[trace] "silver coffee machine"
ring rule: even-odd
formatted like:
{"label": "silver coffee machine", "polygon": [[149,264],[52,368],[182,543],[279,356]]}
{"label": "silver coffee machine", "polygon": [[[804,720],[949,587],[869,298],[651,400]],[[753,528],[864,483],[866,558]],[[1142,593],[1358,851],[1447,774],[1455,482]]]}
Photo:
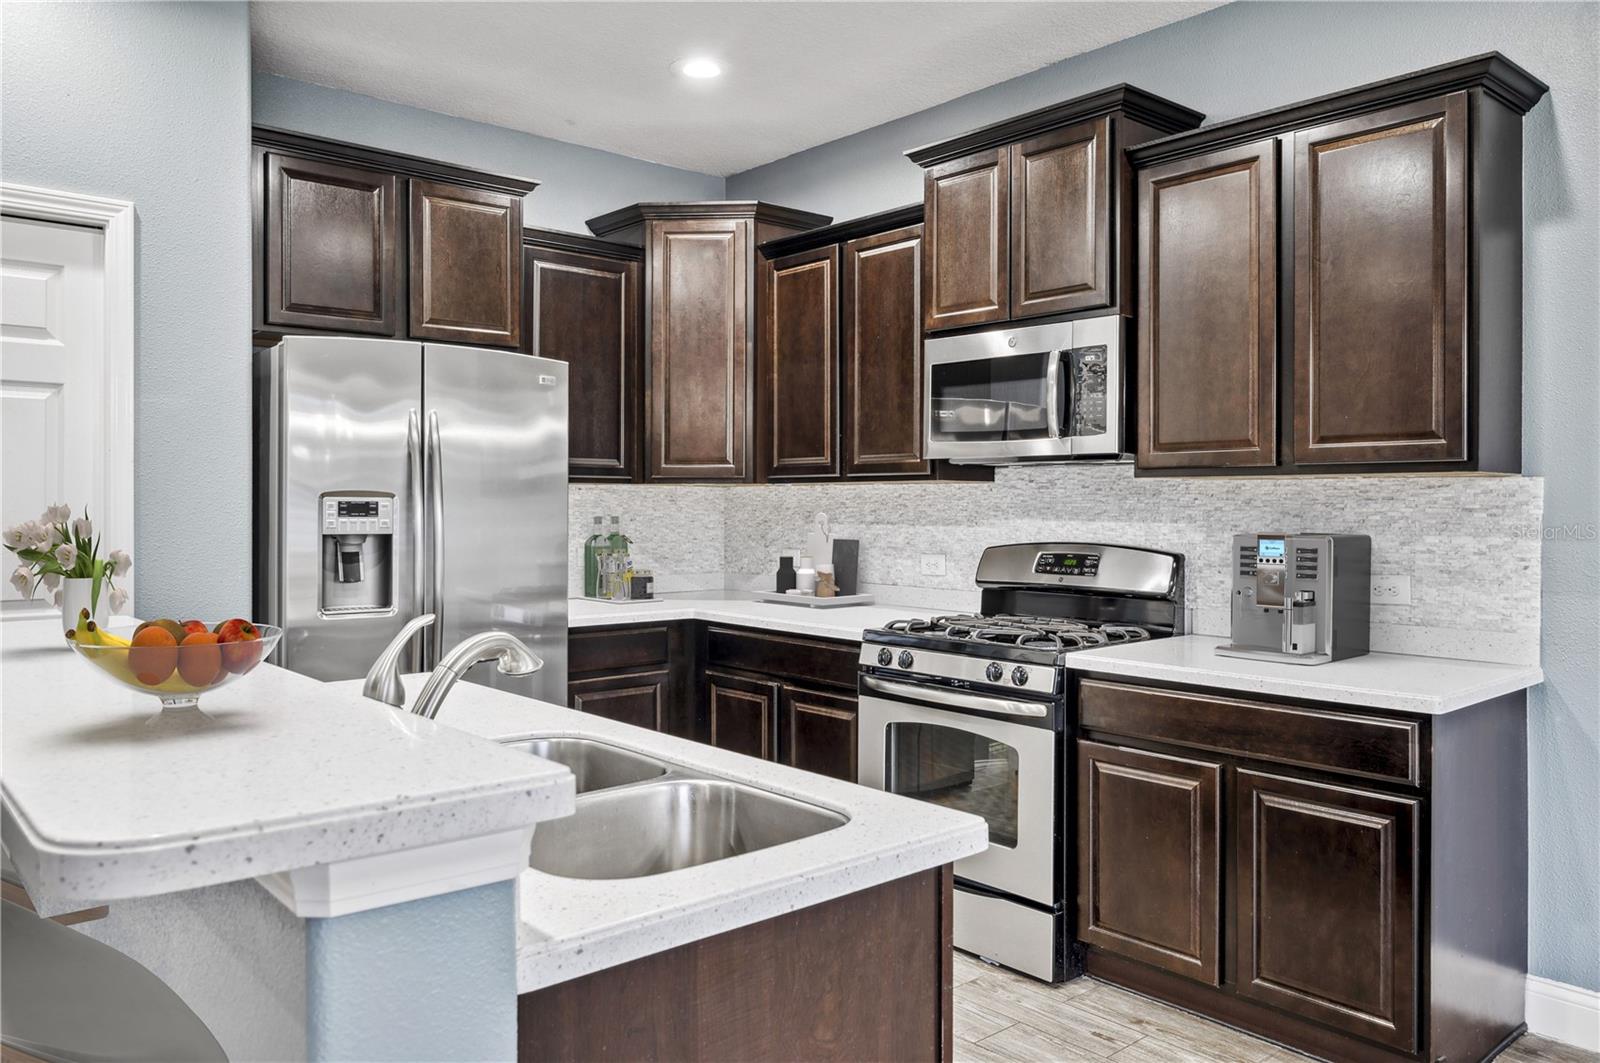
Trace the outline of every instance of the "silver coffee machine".
{"label": "silver coffee machine", "polygon": [[1293,534],[1239,534],[1233,537],[1234,566],[1230,644],[1215,648],[1218,655],[1301,664],[1315,664],[1367,654],[1369,648],[1371,544],[1367,535]]}

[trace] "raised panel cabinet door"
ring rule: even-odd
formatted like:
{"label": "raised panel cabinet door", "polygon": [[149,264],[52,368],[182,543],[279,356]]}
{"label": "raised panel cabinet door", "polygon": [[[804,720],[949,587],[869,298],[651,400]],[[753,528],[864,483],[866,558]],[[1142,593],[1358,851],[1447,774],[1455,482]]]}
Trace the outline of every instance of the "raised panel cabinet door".
{"label": "raised panel cabinet door", "polygon": [[1077,742],[1079,801],[1079,875],[1078,938],[1089,944],[1211,985],[1220,985],[1221,833],[1221,765],[1081,740]]}
{"label": "raised panel cabinet door", "polygon": [[654,480],[745,480],[748,472],[749,362],[752,331],[750,324],[751,223],[745,219],[658,219],[648,223],[650,333],[647,355],[649,417],[648,474]]}
{"label": "raised panel cabinet door", "polygon": [[569,473],[572,479],[628,481],[636,472],[641,310],[639,263],[528,246],[524,251],[524,270],[527,290],[525,327],[531,354],[569,362]]}
{"label": "raised panel cabinet door", "polygon": [[764,474],[768,480],[829,478],[839,475],[838,335],[839,247],[831,245],[761,263],[762,289],[758,340],[759,372],[758,429]]}
{"label": "raised panel cabinet door", "polygon": [[1244,996],[1406,1052],[1415,1048],[1417,1038],[1419,822],[1420,800],[1292,779],[1241,769],[1236,773],[1236,939],[1238,991]]}
{"label": "raised panel cabinet door", "polygon": [[1272,466],[1277,459],[1277,142],[1268,140],[1145,169],[1138,174],[1139,303],[1138,310],[1138,466],[1145,468]]}
{"label": "raised panel cabinet door", "polygon": [[341,164],[312,161],[271,153],[266,156],[264,278],[266,285],[264,315],[266,323],[392,336],[398,329],[397,224],[397,179],[394,175]]}
{"label": "raised panel cabinet door", "polygon": [[519,196],[417,179],[410,180],[410,334],[413,338],[516,348],[521,342],[522,257],[521,252],[522,201]]}
{"label": "raised panel cabinet door", "polygon": [[777,682],[707,670],[705,684],[711,745],[766,760],[777,760],[777,720],[781,689]]}
{"label": "raised panel cabinet door", "polygon": [[781,707],[781,759],[792,766],[850,782],[857,782],[857,720],[858,704],[856,698],[785,685]]}
{"label": "raised panel cabinet door", "polygon": [[623,674],[568,681],[570,707],[579,711],[652,730],[662,730],[669,687],[670,672],[666,670]]}
{"label": "raised panel cabinet door", "polygon": [[1102,118],[1045,134],[1010,146],[1010,314],[1017,318],[1103,307],[1111,304],[1112,283],[1110,118]]}
{"label": "raised panel cabinet door", "polygon": [[1468,458],[1466,387],[1468,370],[1467,99],[1464,91],[1302,131],[1295,134],[1295,459],[1298,464],[1354,462],[1460,461]]}
{"label": "raised panel cabinet door", "polygon": [[916,225],[846,242],[842,254],[842,346],[843,405],[842,424],[844,476],[848,477],[927,476],[930,466],[924,455],[922,330],[921,319],[922,226]]}
{"label": "raised panel cabinet door", "polygon": [[927,169],[924,176],[925,237],[927,241],[923,268],[924,328],[930,331],[1005,320],[1009,315],[1010,257],[1008,247],[1009,214],[1008,151],[1003,147],[959,158]]}

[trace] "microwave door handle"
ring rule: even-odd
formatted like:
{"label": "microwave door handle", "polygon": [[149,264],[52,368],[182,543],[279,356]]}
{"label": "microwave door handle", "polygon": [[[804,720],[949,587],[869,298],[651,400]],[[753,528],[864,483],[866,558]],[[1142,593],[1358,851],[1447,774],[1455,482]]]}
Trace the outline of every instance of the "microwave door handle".
{"label": "microwave door handle", "polygon": [[1060,423],[1060,402],[1059,398],[1060,378],[1062,362],[1067,353],[1064,349],[1050,352],[1046,375],[1046,416],[1049,438],[1053,440],[1061,438]]}

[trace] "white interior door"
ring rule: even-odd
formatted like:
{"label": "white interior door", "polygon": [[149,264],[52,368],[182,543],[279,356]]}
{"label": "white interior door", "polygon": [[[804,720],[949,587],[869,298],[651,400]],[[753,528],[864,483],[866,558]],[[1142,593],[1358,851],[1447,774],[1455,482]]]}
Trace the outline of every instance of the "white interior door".
{"label": "white interior door", "polygon": [[[8,217],[0,219],[0,410],[0,522],[7,526],[38,517],[47,505],[66,501],[79,516],[87,505],[90,518],[107,513],[104,390],[106,386],[104,233],[101,229]],[[6,618],[52,610],[48,594],[29,604],[6,581],[0,612]],[[17,562],[9,552],[3,554],[6,577]],[[132,549],[132,543],[107,543],[106,548]]]}

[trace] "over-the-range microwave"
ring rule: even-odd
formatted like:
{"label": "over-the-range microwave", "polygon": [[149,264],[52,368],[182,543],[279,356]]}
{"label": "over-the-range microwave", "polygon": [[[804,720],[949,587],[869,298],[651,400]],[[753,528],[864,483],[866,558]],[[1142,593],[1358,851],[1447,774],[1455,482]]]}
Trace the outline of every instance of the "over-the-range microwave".
{"label": "over-the-range microwave", "polygon": [[926,454],[931,458],[978,464],[1082,458],[1113,459],[1125,453],[1125,320],[1117,314],[1027,326],[1010,326],[960,335],[931,338],[925,341],[924,396]]}

